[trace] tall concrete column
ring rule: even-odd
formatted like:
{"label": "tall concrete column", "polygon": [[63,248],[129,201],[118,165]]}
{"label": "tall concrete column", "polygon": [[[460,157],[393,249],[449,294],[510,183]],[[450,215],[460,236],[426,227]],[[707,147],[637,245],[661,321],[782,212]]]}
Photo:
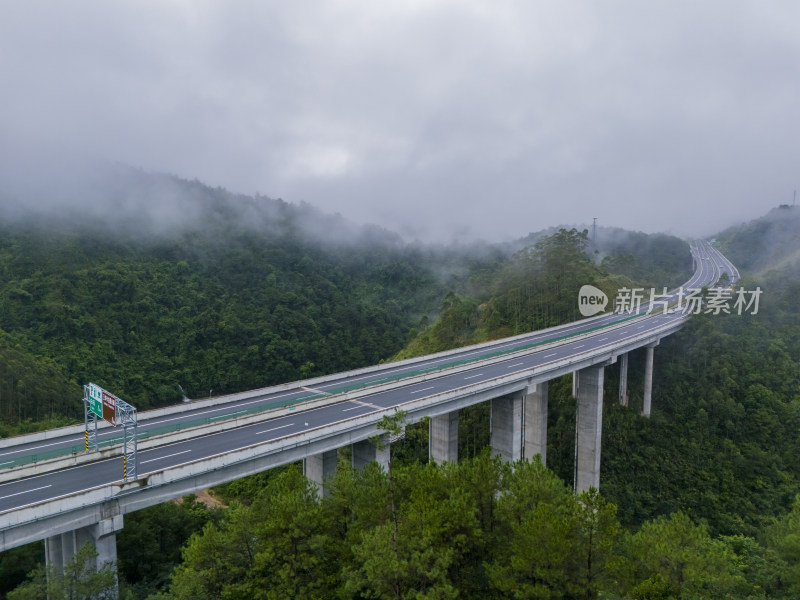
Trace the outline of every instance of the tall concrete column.
{"label": "tall concrete column", "polygon": [[548,388],[547,381],[528,386],[524,401],[524,446],[523,455],[526,460],[531,460],[538,453],[541,457],[542,463],[546,465],[547,436]]}
{"label": "tall concrete column", "polygon": [[453,411],[449,413],[432,417],[429,422],[429,460],[439,463],[447,461],[458,462],[458,411]]}
{"label": "tall concrete column", "polygon": [[619,381],[619,401],[622,406],[628,406],[627,387],[628,361],[628,353],[621,355]]}
{"label": "tall concrete column", "polygon": [[[49,537],[45,539],[45,560],[48,568],[52,567],[62,572],[65,563],[64,559],[64,552],[63,548],[64,544],[63,534],[62,534]],[[74,548],[69,555],[70,556],[74,556]],[[65,562],[69,564],[69,559]]]}
{"label": "tall concrete column", "polygon": [[123,516],[119,515],[113,518],[105,520],[87,529],[91,529],[90,535],[98,552],[97,563],[98,569],[107,564],[115,564],[117,560],[116,532],[122,529],[123,525]]}
{"label": "tall concrete column", "polygon": [[109,563],[116,572],[117,551],[116,544],[116,532],[123,528],[123,515],[115,515],[96,524],[46,538],[45,543],[45,555],[47,567],[63,573],[64,567],[72,561],[76,553],[88,542],[93,545],[98,555],[94,566],[99,570]]}
{"label": "tall concrete column", "polygon": [[328,492],[326,485],[326,481],[335,475],[338,459],[338,451],[336,449],[306,457],[303,461],[303,469],[306,477],[317,485],[320,496],[327,496]]}
{"label": "tall concrete column", "polygon": [[657,343],[647,346],[646,353],[645,375],[644,382],[644,392],[642,412],[642,416],[649,418],[651,413],[652,386],[653,372],[654,348],[657,344]]}
{"label": "tall concrete column", "polygon": [[361,469],[369,463],[375,461],[386,471],[388,471],[390,455],[390,444],[387,436],[384,435],[379,449],[379,445],[369,440],[365,440],[352,444],[352,464],[355,469]]}
{"label": "tall concrete column", "polygon": [[513,395],[496,398],[491,400],[491,446],[494,454],[500,454],[505,461],[512,462],[520,460],[522,456],[523,442],[522,417],[523,393],[518,393]]}
{"label": "tall concrete column", "polygon": [[51,569],[63,576],[65,567],[73,561],[75,555],[80,548],[77,539],[77,531],[73,530],[46,539],[45,544],[45,560],[48,571],[48,578]]}
{"label": "tall concrete column", "polygon": [[604,366],[584,368],[578,372],[579,386],[577,401],[576,414],[575,467],[574,487],[576,494],[587,490],[591,487],[599,488],[602,429]]}

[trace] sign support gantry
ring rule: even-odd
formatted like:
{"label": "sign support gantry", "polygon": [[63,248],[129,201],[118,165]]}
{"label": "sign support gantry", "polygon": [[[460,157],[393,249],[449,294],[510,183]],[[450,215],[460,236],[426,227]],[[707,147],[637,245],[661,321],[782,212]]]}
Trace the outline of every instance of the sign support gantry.
{"label": "sign support gantry", "polygon": [[99,416],[115,427],[122,425],[123,429],[123,480],[136,479],[137,475],[136,455],[137,451],[137,423],[136,408],[97,385],[91,383],[84,385],[85,444],[87,453],[90,449],[99,451],[97,428],[97,420]]}

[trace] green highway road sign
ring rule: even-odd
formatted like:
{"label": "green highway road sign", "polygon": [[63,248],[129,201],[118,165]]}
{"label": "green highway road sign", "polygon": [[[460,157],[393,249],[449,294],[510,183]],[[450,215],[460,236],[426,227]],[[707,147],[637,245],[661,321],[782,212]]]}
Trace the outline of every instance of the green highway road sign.
{"label": "green highway road sign", "polygon": [[101,418],[103,417],[102,388],[91,383],[89,385],[89,403],[91,412]]}

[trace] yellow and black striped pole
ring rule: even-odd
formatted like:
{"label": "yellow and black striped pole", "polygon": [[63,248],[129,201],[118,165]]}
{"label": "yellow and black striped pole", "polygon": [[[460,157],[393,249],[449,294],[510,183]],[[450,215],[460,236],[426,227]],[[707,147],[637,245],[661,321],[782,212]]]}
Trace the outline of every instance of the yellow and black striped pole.
{"label": "yellow and black striped pole", "polygon": [[127,478],[127,456],[123,455],[123,478],[126,482]]}
{"label": "yellow and black striped pole", "polygon": [[86,450],[88,453],[89,449],[89,433],[88,428],[85,432],[85,440]]}

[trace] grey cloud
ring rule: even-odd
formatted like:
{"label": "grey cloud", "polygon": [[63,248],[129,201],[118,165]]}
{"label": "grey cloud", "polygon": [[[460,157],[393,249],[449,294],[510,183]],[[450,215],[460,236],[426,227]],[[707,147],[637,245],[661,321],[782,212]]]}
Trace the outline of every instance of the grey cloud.
{"label": "grey cloud", "polygon": [[800,123],[795,116],[799,87],[800,41],[793,27],[800,19],[800,6],[792,2],[720,1],[505,2],[454,1],[377,3],[352,1],[111,3],[85,0],[72,3],[36,1],[0,7],[0,74],[5,86],[0,122],[0,158],[16,155],[19,147],[48,148],[40,160],[51,163],[60,155],[79,155],[192,178],[239,192],[303,201],[361,222],[372,221],[412,237],[442,240],[473,238],[508,239],[554,224],[588,222],[595,216],[605,225],[692,235],[710,233],[790,199],[798,181]]}

